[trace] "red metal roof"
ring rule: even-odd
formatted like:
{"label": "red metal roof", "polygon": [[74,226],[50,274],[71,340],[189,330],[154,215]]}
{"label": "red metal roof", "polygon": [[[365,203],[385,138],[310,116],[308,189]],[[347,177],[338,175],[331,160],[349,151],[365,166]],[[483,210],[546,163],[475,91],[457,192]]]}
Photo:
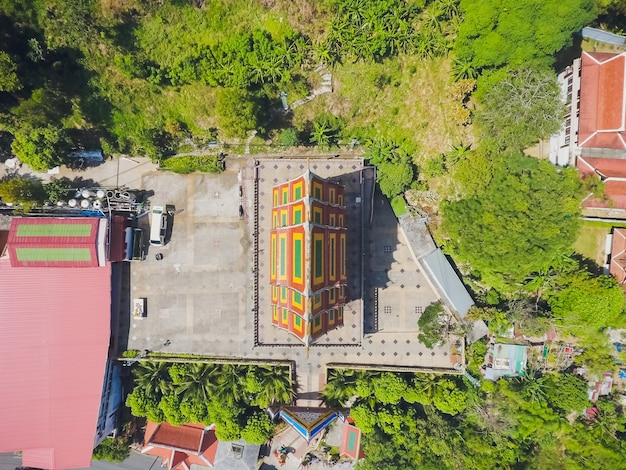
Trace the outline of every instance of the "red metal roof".
{"label": "red metal roof", "polygon": [[626,149],[626,136],[624,122],[626,115],[624,89],[626,58],[624,54],[592,53],[583,52],[582,60],[580,100],[580,114],[578,136],[579,146],[589,148]]}
{"label": "red metal roof", "polygon": [[110,244],[109,257],[110,262],[124,261],[125,257],[125,229],[130,225],[130,221],[126,217],[119,215],[113,215],[111,219]]}
{"label": "red metal roof", "polygon": [[12,267],[90,267],[99,265],[97,247],[100,218],[55,218],[15,217],[11,221],[7,245]]}
{"label": "red metal roof", "polygon": [[218,443],[214,429],[209,429],[201,424],[185,424],[177,427],[165,422],[160,424],[148,422],[145,434],[143,453],[162,457],[163,465],[169,469],[188,470],[192,464],[209,467],[214,464]]}
{"label": "red metal roof", "polygon": [[51,469],[85,467],[90,465],[101,398],[110,335],[111,273],[110,266],[90,268],[12,268],[7,258],[0,260],[0,283],[2,290],[0,305],[0,372],[0,452],[23,450],[22,466]]}

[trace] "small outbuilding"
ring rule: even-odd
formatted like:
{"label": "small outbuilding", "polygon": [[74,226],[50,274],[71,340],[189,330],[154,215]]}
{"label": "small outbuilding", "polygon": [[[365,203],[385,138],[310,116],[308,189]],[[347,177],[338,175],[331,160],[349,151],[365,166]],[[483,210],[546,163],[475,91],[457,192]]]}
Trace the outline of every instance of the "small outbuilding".
{"label": "small outbuilding", "polygon": [[516,377],[524,375],[527,363],[527,345],[520,344],[494,343],[490,346],[486,358],[487,365],[485,369],[485,378],[489,380],[495,381],[503,377]]}

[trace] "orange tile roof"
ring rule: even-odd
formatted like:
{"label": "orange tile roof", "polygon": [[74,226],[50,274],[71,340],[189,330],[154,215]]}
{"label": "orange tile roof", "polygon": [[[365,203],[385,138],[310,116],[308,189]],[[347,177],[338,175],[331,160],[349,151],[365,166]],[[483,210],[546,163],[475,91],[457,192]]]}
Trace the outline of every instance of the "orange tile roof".
{"label": "orange tile roof", "polygon": [[599,174],[600,177],[605,178],[626,178],[626,160],[611,158],[579,157],[577,158],[577,167],[580,173],[584,176],[595,173]]}
{"label": "orange tile roof", "polygon": [[165,466],[169,469],[188,470],[191,464],[209,467],[214,464],[218,443],[214,429],[209,429],[201,424],[187,424],[179,426],[174,426],[168,423],[158,423],[148,422],[145,434],[143,453],[161,457]]}
{"label": "orange tile roof", "polygon": [[610,274],[616,278],[620,284],[624,284],[626,280],[626,229],[622,228],[615,228],[613,231],[613,235],[611,253]]}
{"label": "orange tile roof", "polygon": [[598,208],[621,209],[626,210],[626,181],[606,180],[604,186],[605,192],[611,201],[608,203],[598,199],[590,198],[583,201],[582,206],[589,208]]}
{"label": "orange tile roof", "polygon": [[580,113],[578,136],[579,146],[589,148],[626,149],[626,134],[624,126],[624,121],[626,116],[624,88],[624,83],[626,64],[626,54],[591,53],[583,52],[582,57]]}

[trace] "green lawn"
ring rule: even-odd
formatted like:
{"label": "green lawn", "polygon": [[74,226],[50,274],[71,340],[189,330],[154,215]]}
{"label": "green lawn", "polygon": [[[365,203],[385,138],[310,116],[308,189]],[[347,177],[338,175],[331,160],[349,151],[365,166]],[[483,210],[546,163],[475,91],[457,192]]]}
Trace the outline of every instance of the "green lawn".
{"label": "green lawn", "polygon": [[391,201],[391,205],[394,212],[397,217],[399,217],[403,215],[407,212],[407,207],[406,202],[403,196],[395,196]]}
{"label": "green lawn", "polygon": [[584,221],[578,237],[574,244],[574,248],[576,252],[594,261],[600,266],[604,265],[606,259],[605,246],[606,235],[610,233],[612,227],[619,226],[626,227],[626,223],[622,224],[616,224],[604,222],[598,222]]}

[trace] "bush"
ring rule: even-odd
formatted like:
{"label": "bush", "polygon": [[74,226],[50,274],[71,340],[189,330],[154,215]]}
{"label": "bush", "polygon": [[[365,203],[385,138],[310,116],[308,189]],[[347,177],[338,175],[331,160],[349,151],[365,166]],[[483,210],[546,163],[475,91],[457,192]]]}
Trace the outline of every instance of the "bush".
{"label": "bush", "polygon": [[0,182],[0,196],[4,203],[10,203],[30,207],[37,205],[42,204],[46,196],[44,189],[41,182],[22,177],[7,179]]}
{"label": "bush", "polygon": [[52,178],[50,182],[43,185],[43,188],[47,196],[47,198],[50,202],[55,203],[61,200],[68,199],[68,195],[75,189],[71,181],[67,178],[55,179],[57,178]]}
{"label": "bush", "polygon": [[115,463],[121,463],[129,456],[130,452],[129,442],[126,438],[121,437],[107,438],[93,450],[93,458],[96,460],[104,460]]}
{"label": "bush", "polygon": [[428,306],[421,315],[418,321],[418,325],[420,332],[418,335],[418,340],[426,346],[427,348],[432,349],[443,342],[442,334],[444,329],[439,316],[444,312],[444,307],[439,301]]}
{"label": "bush", "polygon": [[224,169],[223,161],[217,156],[181,156],[179,157],[171,157],[161,162],[160,168],[180,174],[188,174],[196,171],[208,173],[221,173]]}
{"label": "bush", "polygon": [[218,94],[218,98],[215,111],[216,111],[218,123],[221,131],[226,137],[245,137],[247,132],[256,128],[258,124],[258,116],[260,111],[257,99],[254,95],[244,90],[232,88],[220,90]]}
{"label": "bush", "polygon": [[286,147],[298,146],[299,142],[299,138],[296,129],[292,128],[287,128],[282,130],[279,136],[279,145]]}

